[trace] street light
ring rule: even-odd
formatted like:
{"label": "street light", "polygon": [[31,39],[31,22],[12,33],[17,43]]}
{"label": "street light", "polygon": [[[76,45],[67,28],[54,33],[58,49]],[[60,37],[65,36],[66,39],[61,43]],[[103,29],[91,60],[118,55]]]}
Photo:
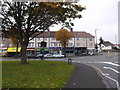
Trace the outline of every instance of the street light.
{"label": "street light", "polygon": [[96,47],[95,45],[96,53],[98,48],[97,45],[97,30],[98,30],[100,29],[95,29],[95,33],[96,41]]}

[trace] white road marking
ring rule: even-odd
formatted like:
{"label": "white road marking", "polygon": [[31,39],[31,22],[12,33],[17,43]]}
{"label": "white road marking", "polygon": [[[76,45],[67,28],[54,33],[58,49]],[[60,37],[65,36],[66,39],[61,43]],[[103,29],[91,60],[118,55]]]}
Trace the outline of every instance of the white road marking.
{"label": "white road marking", "polygon": [[110,64],[116,66],[120,66],[120,65],[110,62],[104,62],[102,63]]}
{"label": "white road marking", "polygon": [[102,75],[111,75],[107,73],[106,73],[102,73]]}
{"label": "white road marking", "polygon": [[86,63],[86,61],[82,61],[82,63]]}
{"label": "white road marking", "polygon": [[71,61],[74,62],[76,61]]}
{"label": "white road marking", "polygon": [[81,63],[81,61],[77,61],[77,63]]}
{"label": "white road marking", "polygon": [[88,61],[88,63],[94,63],[92,61]]}
{"label": "white road marking", "polygon": [[117,73],[120,73],[120,72],[110,67],[106,67],[104,66],[103,68],[112,70],[113,71]]}
{"label": "white road marking", "polygon": [[115,82],[116,82],[116,83],[118,90],[120,90],[120,87],[118,81],[112,78],[107,75],[102,75],[104,76]]}
{"label": "white road marking", "polygon": [[114,62],[96,62],[96,61],[93,63],[104,63],[116,66],[120,66],[120,65],[116,64],[118,62],[112,63]]}

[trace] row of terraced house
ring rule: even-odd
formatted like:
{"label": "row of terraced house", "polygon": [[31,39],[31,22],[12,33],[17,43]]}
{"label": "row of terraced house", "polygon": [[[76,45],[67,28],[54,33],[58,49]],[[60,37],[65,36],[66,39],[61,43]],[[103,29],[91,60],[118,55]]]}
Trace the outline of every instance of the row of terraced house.
{"label": "row of terraced house", "polygon": [[[63,53],[63,49],[60,43],[60,42],[55,39],[55,33],[57,32],[53,31],[47,31],[39,35],[35,38],[30,41],[27,48],[27,51],[29,54],[42,53],[42,52],[44,48],[44,53],[56,53],[61,54]],[[92,51],[93,53],[95,49],[95,37],[89,33],[82,31],[73,31],[71,32],[72,36],[69,41],[68,45],[65,50],[66,54],[69,55],[84,55],[88,54],[90,54],[88,53]],[[10,41],[4,42],[7,40],[3,40],[4,43],[3,44],[7,43],[6,44],[5,46],[10,47],[8,48],[13,47],[12,43]],[[42,48],[44,47],[41,47],[41,42],[44,41],[47,43],[46,47]],[[13,53],[13,51],[10,52],[9,50],[8,53]]]}

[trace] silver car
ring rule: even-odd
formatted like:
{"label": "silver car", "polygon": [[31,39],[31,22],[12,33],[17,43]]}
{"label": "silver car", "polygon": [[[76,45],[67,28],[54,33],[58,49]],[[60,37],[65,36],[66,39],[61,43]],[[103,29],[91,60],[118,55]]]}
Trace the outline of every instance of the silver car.
{"label": "silver car", "polygon": [[44,57],[47,58],[52,58],[54,56],[51,54],[45,54]]}
{"label": "silver car", "polygon": [[53,54],[53,57],[58,58],[62,58],[66,56],[59,54],[58,54]]}

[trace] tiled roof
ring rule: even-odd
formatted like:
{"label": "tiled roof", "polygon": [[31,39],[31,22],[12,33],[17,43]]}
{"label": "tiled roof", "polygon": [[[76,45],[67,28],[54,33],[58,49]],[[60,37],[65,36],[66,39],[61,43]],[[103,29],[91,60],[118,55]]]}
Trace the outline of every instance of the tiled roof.
{"label": "tiled roof", "polygon": [[94,38],[94,36],[89,33],[85,32],[74,32],[74,36],[77,37],[87,38],[85,37],[89,38]]}
{"label": "tiled roof", "polygon": [[105,46],[115,46],[115,45],[108,41],[104,41],[103,44]]}
{"label": "tiled roof", "polygon": [[[79,31],[76,32],[75,30],[74,32],[70,32],[72,33],[72,37],[78,37],[87,38],[85,37],[90,38],[94,38],[94,36],[89,33],[85,32],[79,32],[81,31],[77,32]],[[37,36],[38,37],[44,37],[42,36],[47,37],[55,37],[55,35],[56,31],[49,31],[51,32],[47,31]]]}

